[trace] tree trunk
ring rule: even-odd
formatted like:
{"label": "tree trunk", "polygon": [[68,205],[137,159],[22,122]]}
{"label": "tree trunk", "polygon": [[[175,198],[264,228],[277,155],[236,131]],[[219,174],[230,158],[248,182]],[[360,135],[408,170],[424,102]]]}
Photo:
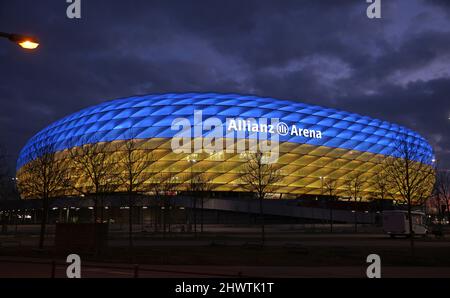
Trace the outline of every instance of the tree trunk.
{"label": "tree trunk", "polygon": [[194,200],[193,209],[194,215],[193,213],[194,217],[194,235],[196,239],[197,237],[197,199],[195,195],[194,196]]}
{"label": "tree trunk", "polygon": [[133,246],[133,239],[132,235],[133,231],[133,228],[132,223],[133,225],[132,216],[133,205],[132,202],[132,194],[130,191],[128,194],[129,218],[129,248],[131,249]]}
{"label": "tree trunk", "polygon": [[158,217],[158,209],[159,205],[157,203],[155,207],[154,205],[151,209],[152,216],[152,220],[155,234],[158,230],[158,226],[157,228],[158,222],[157,223]]}
{"label": "tree trunk", "polygon": [[358,230],[357,223],[358,225],[357,220],[357,203],[358,203],[356,195],[355,196],[355,205],[354,212],[355,210],[354,217],[354,231],[356,234]]}
{"label": "tree trunk", "polygon": [[93,222],[96,223],[97,223],[98,215],[98,198],[97,194],[95,194],[94,201],[94,207]]}
{"label": "tree trunk", "polygon": [[162,199],[162,211],[161,213],[162,217],[163,233],[163,238],[167,237],[166,236],[166,208],[167,208],[166,204],[165,199]]}
{"label": "tree trunk", "polygon": [[411,254],[413,258],[415,255],[414,235],[414,233],[413,226],[411,201],[412,200],[408,199],[408,209],[409,227],[409,236],[410,240]]}
{"label": "tree trunk", "polygon": [[105,210],[104,204],[104,200],[103,195],[100,200],[100,207],[101,209],[100,218],[102,224],[104,221],[104,208]]}
{"label": "tree trunk", "polygon": [[260,211],[261,229],[261,238],[263,245],[265,242],[265,225],[264,220],[263,203],[263,197],[261,194],[259,198],[260,206]]}
{"label": "tree trunk", "polygon": [[201,221],[201,228],[200,230],[202,234],[204,230],[204,198],[202,194],[201,201],[201,215],[200,213]]}
{"label": "tree trunk", "polygon": [[247,199],[247,207],[248,223],[250,225],[252,225],[252,220],[251,207],[251,203],[252,203],[250,199]]}
{"label": "tree trunk", "polygon": [[450,224],[450,213],[449,198],[445,198],[446,202],[446,206],[447,208],[446,207],[447,211],[446,209],[447,213],[447,217]]}
{"label": "tree trunk", "polygon": [[169,235],[171,233],[172,215],[172,209],[170,197],[168,197],[166,198],[167,212],[167,223],[168,231]]}
{"label": "tree trunk", "polygon": [[334,206],[330,206],[329,210],[330,214],[330,233],[333,233],[333,211],[332,207]]}
{"label": "tree trunk", "polygon": [[48,197],[44,197],[43,200],[43,211],[41,223],[40,232],[39,245],[39,249],[43,249],[44,245],[45,234],[46,230],[46,226],[48,214],[48,205],[49,207]]}

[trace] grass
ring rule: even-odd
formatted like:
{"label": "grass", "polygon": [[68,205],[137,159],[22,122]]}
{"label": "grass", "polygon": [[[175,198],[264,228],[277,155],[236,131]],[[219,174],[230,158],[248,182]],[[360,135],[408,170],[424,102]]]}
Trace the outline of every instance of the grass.
{"label": "grass", "polygon": [[[132,254],[127,247],[121,247],[109,248],[104,254],[97,256],[90,254],[82,254],[82,259],[88,261],[102,261],[107,262],[151,264],[158,265],[205,265],[228,266],[360,266],[365,263],[367,255],[374,253],[380,255],[383,266],[450,266],[450,257],[447,248],[416,248],[416,256],[412,259],[408,247],[390,248],[346,247],[309,247],[299,250],[283,247],[272,247],[253,248],[218,246],[199,246],[193,247],[171,246],[169,247],[135,247]],[[2,256],[36,257],[45,258],[64,258],[66,254],[56,252],[52,249],[37,251],[30,248],[2,248],[0,251]]]}

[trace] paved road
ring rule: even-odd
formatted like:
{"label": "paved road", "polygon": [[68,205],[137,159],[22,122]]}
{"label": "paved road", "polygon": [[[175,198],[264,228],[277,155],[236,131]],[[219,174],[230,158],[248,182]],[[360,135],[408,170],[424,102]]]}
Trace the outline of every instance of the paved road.
{"label": "paved road", "polygon": [[[289,277],[302,278],[365,278],[365,266],[357,267],[292,267],[236,266],[191,266],[159,265],[157,266],[139,266],[138,278],[182,278],[195,277],[199,278],[222,277],[232,277],[277,278]],[[51,278],[52,270],[51,260],[43,260],[18,258],[7,260],[4,258],[0,258],[0,278],[43,278]],[[82,263],[81,275],[85,278],[133,278],[135,275],[135,268],[129,264]],[[382,267],[382,277],[407,278],[450,278],[450,267]],[[55,273],[55,277],[60,278],[66,278],[65,272],[66,268],[61,260],[56,267]]]}
{"label": "paved road", "polygon": [[[343,246],[348,247],[403,247],[408,245],[409,239],[401,238],[392,239],[383,234],[361,233],[354,234],[342,233],[318,233],[314,234],[302,233],[287,233],[280,232],[276,233],[267,233],[266,242],[266,246],[282,246],[288,243],[299,243],[304,246],[321,247]],[[172,234],[163,239],[161,235],[156,236],[152,235],[144,235],[137,233],[134,237],[134,242],[136,246],[152,246],[156,247],[167,246],[208,246],[217,241],[228,246],[241,246],[250,241],[259,241],[260,237],[260,233],[240,233],[236,234],[230,233],[223,235],[216,236],[207,234],[196,239],[191,235],[178,236]],[[39,239],[37,235],[0,235],[0,247],[35,247]],[[416,238],[415,242],[417,247],[439,248],[450,247],[450,237],[439,239],[429,236],[426,238]],[[119,247],[128,245],[127,235],[115,234],[111,235],[108,243],[110,247]],[[54,242],[53,236],[47,236],[45,246],[52,246]]]}
{"label": "paved road", "polygon": [[[266,238],[271,239],[265,242],[265,246],[282,246],[291,243],[301,244],[302,246],[321,247],[337,247],[341,246],[350,247],[407,247],[410,239],[392,239],[388,238],[384,235],[364,235],[362,234],[357,236],[353,235],[330,235],[324,234],[322,235],[306,236],[291,238],[286,238],[275,240],[269,236]],[[170,240],[149,239],[145,240],[134,240],[135,246],[153,246],[157,247],[166,246],[204,246],[211,245],[213,240],[191,240],[187,239],[179,240]],[[443,240],[427,239],[416,239],[415,243],[417,247],[429,247],[431,248],[446,247],[450,248],[450,239]],[[252,238],[239,239],[234,238],[229,240],[219,242],[229,246],[241,246],[252,240],[256,241],[260,239],[257,237]],[[127,239],[121,239],[119,240],[109,240],[109,246],[114,247],[127,246]]]}

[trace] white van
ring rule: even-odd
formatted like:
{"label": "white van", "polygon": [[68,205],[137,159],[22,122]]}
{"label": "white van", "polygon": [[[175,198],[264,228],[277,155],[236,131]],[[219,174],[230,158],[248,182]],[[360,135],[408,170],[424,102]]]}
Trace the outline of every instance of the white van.
{"label": "white van", "polygon": [[[391,211],[383,211],[383,228],[384,232],[391,236],[392,238],[396,236],[409,236],[409,225],[408,212],[401,210],[393,210]],[[428,232],[428,228],[425,224],[425,214],[421,212],[414,211],[411,212],[413,223],[412,221],[413,227],[414,235],[426,236]]]}

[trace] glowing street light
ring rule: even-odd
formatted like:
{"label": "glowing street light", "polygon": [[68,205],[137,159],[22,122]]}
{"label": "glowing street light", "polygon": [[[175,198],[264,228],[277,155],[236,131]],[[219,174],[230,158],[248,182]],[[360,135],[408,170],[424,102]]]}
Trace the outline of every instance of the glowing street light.
{"label": "glowing street light", "polygon": [[38,41],[35,37],[18,34],[12,34],[8,33],[0,32],[0,37],[3,37],[9,39],[10,41],[15,43],[21,47],[28,50],[32,50],[36,49],[39,45]]}
{"label": "glowing street light", "polygon": [[29,40],[26,40],[18,43],[22,48],[27,49],[36,49],[39,45],[40,44]]}

